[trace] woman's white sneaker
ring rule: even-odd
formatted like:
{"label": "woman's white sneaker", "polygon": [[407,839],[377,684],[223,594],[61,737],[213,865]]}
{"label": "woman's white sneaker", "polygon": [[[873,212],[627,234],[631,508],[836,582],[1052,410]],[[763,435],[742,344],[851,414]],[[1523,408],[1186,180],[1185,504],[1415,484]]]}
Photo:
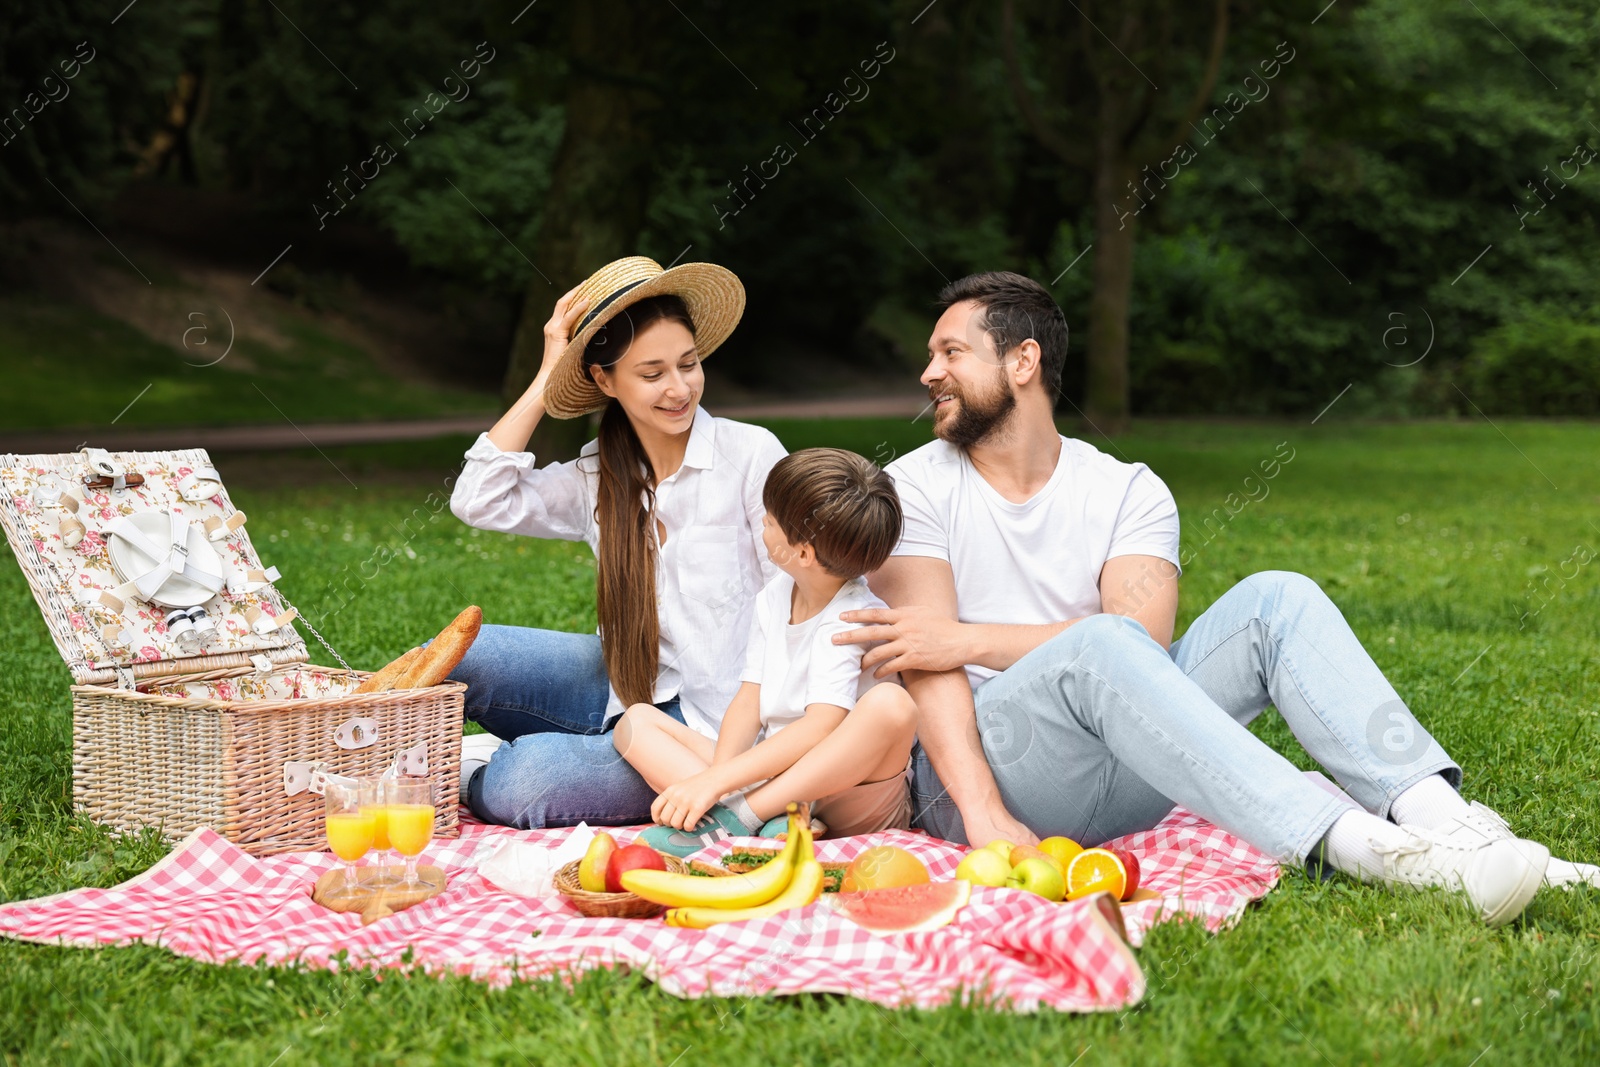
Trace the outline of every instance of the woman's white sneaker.
{"label": "woman's white sneaker", "polygon": [[495,753],[504,742],[497,736],[486,733],[463,736],[460,775],[459,800],[461,804],[468,804],[468,788],[472,775],[479,769],[487,765]]}
{"label": "woman's white sneaker", "polygon": [[[1470,812],[1439,829],[1449,829],[1453,832],[1475,834],[1483,841],[1508,840],[1517,838],[1505,819],[1492,809],[1481,803],[1475,801],[1470,804]],[[1544,879],[1544,885],[1566,889],[1579,885],[1600,888],[1600,865],[1574,862],[1552,857],[1547,867]]]}
{"label": "woman's white sneaker", "polygon": [[1549,860],[1549,850],[1538,843],[1512,837],[1486,841],[1476,829],[1457,825],[1462,820],[1454,820],[1434,829],[1402,824],[1409,837],[1403,843],[1386,845],[1373,841],[1373,848],[1384,860],[1383,882],[1417,888],[1437,887],[1461,891],[1472,903],[1488,926],[1499,926],[1514,920],[1532,899],[1543,880]]}

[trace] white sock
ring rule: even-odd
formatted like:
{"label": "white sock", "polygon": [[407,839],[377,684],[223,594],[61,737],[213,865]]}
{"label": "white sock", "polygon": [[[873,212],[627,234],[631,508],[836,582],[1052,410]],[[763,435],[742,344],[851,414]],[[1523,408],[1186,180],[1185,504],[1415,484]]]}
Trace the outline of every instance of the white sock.
{"label": "white sock", "polygon": [[1547,866],[1545,880],[1546,884],[1566,887],[1575,884],[1585,884],[1595,888],[1600,888],[1600,868],[1590,864],[1569,862],[1552,856]]}
{"label": "white sock", "polygon": [[760,830],[764,822],[753,812],[742,791],[728,796],[720,802],[735,814],[745,829],[754,833]]}
{"label": "white sock", "polygon": [[1373,843],[1389,846],[1403,844],[1411,835],[1397,825],[1367,812],[1353,809],[1341,814],[1325,837],[1327,862],[1336,869],[1366,882],[1381,881],[1384,869],[1383,857],[1373,848]]}
{"label": "white sock", "polygon": [[1439,773],[1428,776],[1403,792],[1393,802],[1388,816],[1396,823],[1419,825],[1430,829],[1441,825],[1455,818],[1470,814],[1470,806]]}

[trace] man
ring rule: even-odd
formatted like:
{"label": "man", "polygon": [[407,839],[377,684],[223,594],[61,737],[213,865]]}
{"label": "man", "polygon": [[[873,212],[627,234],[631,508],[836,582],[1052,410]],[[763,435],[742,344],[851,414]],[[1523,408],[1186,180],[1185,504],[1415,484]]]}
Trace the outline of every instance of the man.
{"label": "man", "polygon": [[[943,290],[923,381],[935,406],[933,442],[889,464],[905,509],[905,533],[893,556],[869,581],[890,608],[844,613],[843,620],[866,624],[835,639],[877,644],[862,660],[883,675],[900,670],[918,708],[919,743],[913,758],[913,805],[920,826],[945,839],[982,844],[999,837],[1024,844],[1058,833],[1089,843],[1153,827],[1177,802],[1283,862],[1326,864],[1367,881],[1458,889],[1492,926],[1520,915],[1550,869],[1563,882],[1596,874],[1551,859],[1545,846],[1515,837],[1495,812],[1459,797],[1460,769],[1412,716],[1320,588],[1299,573],[1253,574],[1223,596],[1172,642],[1178,598],[1179,519],[1170,491],[1144,464],[1125,464],[1055,430],[1052,411],[1069,338],[1065,318],[1045,287],[1017,274],[988,273],[961,279]],[[1323,790],[1247,730],[1246,723],[1274,704],[1300,742],[1361,806]]]}

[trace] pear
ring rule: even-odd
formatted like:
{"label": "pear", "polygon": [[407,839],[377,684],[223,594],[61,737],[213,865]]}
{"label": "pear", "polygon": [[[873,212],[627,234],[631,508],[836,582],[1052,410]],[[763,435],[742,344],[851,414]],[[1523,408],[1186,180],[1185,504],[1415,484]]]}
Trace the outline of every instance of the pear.
{"label": "pear", "polygon": [[607,870],[609,858],[617,846],[614,838],[606,832],[596,833],[578,867],[578,878],[581,889],[592,892],[607,892]]}

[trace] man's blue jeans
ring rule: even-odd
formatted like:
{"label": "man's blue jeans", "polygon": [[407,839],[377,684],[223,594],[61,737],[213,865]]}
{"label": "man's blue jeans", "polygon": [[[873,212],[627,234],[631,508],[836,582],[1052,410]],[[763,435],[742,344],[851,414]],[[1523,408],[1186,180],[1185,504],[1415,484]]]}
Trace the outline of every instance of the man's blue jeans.
{"label": "man's blue jeans", "polygon": [[[1320,587],[1303,575],[1275,570],[1248,576],[1205,611],[1167,652],[1133,619],[1110,614],[1090,617],[1040,645],[974,692],[980,742],[1008,810],[1038,835],[1063,834],[1088,845],[1155,826],[1177,802],[1282,862],[1301,863],[1348,805],[1318,787],[1245,727],[1270,704],[1275,705],[1300,744],[1363,807],[1384,817],[1396,796],[1431,773],[1441,773],[1458,788],[1462,772],[1411,714]],[[917,825],[944,839],[966,842],[961,816],[919,744],[913,758],[913,811]]]}
{"label": "man's blue jeans", "polygon": [[[610,691],[598,636],[511,626],[485,625],[466,656],[449,678],[466,683],[465,715],[507,742],[469,784],[469,806],[478,817],[489,822],[526,828],[569,826],[582,821],[602,825],[626,825],[647,822],[655,791],[615,752],[609,725],[603,721]],[[682,722],[676,698],[657,706]]]}

